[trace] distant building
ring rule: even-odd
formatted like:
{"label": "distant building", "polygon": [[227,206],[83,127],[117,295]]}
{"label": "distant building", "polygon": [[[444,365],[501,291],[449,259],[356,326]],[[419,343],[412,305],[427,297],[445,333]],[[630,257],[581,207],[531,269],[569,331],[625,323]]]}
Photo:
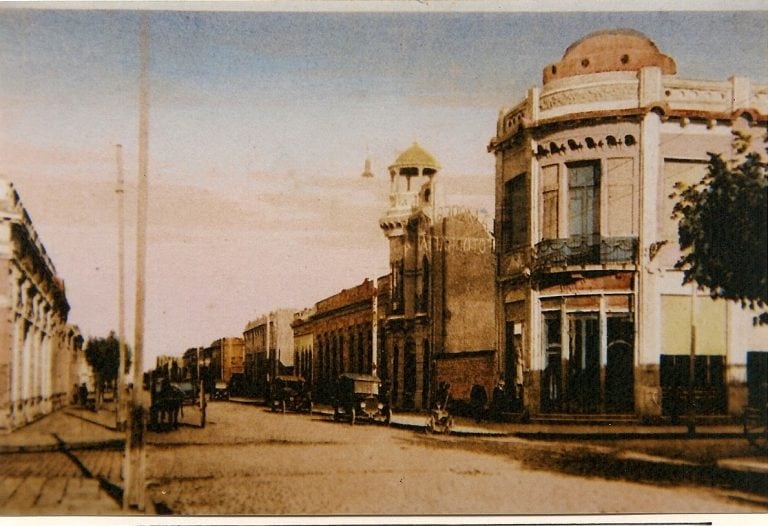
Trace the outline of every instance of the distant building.
{"label": "distant building", "polygon": [[377,357],[373,352],[373,309],[375,293],[374,283],[367,278],[361,284],[316,302],[313,310],[307,311],[305,316],[299,316],[293,324],[294,334],[298,334],[306,350],[310,335],[312,339],[312,367],[309,373],[315,398],[321,401],[330,402],[334,396],[337,380],[340,374],[347,372],[371,374],[377,372]]}
{"label": "distant building", "polygon": [[248,322],[243,333],[244,349],[245,354],[244,369],[246,385],[252,395],[267,396],[268,383],[275,375],[293,373],[294,346],[292,324],[295,309],[282,308],[274,311]]}
{"label": "distant building", "polygon": [[182,379],[190,382],[197,387],[198,385],[200,375],[199,368],[200,356],[203,350],[203,347],[194,347],[186,350],[183,355],[182,360]]}
{"label": "distant building", "polygon": [[316,309],[313,307],[294,313],[294,319],[291,325],[293,330],[294,340],[294,373],[305,378],[306,381],[311,385],[313,381],[314,335],[311,324],[308,323],[311,317],[316,313]]}
{"label": "distant building", "polygon": [[768,85],[753,85],[748,78],[734,77],[725,82],[678,79],[675,61],[662,53],[648,37],[628,29],[591,34],[568,47],[561,60],[543,69],[543,86],[531,88],[521,102],[501,113],[489,149],[496,156],[496,223],[499,345],[506,384],[518,385],[530,413],[621,413],[646,417],[677,416],[686,409],[692,319],[696,327],[694,377],[697,413],[738,415],[745,400],[745,352],[768,349],[768,327],[752,327],[752,313],[731,302],[711,300],[705,292],[692,297],[692,286],[682,286],[682,272],[673,268],[680,254],[671,196],[676,182],[698,182],[707,169],[708,152],[722,152],[730,158],[732,132],[739,129],[763,138],[768,117]]}
{"label": "distant building", "polygon": [[228,384],[234,373],[244,373],[244,342],[242,338],[236,337],[226,337],[213,341],[203,354],[210,359],[209,373],[211,381],[220,381]]}
{"label": "distant building", "polygon": [[81,341],[67,323],[69,309],[64,286],[12,184],[0,179],[0,321],[0,431],[11,431],[50,413],[68,402],[72,391],[70,365],[76,346]]}
{"label": "distant building", "polygon": [[160,371],[172,381],[176,382],[181,381],[182,377],[183,377],[184,363],[183,357],[164,355],[156,357],[156,370]]}
{"label": "distant building", "polygon": [[93,370],[87,362],[84,349],[84,339],[78,327],[74,325],[68,324],[66,333],[67,347],[71,350],[69,368],[68,398],[71,402],[77,393],[79,388],[82,384],[86,384],[90,392],[95,389],[95,376]]}
{"label": "distant building", "polygon": [[386,316],[381,327],[383,342],[382,357],[394,407],[423,409],[433,406],[435,394],[441,383],[449,383],[453,400],[468,400],[474,384],[481,386],[489,397],[496,380],[494,273],[493,239],[476,215],[467,211],[438,208],[435,202],[435,184],[439,165],[432,155],[415,143],[389,167],[391,185],[389,207],[380,221],[380,226],[389,240],[390,268]]}

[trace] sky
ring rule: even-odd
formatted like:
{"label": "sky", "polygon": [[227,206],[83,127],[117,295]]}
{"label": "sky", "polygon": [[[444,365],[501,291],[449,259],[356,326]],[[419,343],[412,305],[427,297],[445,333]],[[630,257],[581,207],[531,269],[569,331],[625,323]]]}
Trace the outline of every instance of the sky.
{"label": "sky", "polygon": [[[680,78],[722,80],[737,74],[768,84],[768,11],[647,12],[438,12],[433,1],[401,12],[247,12],[151,11],[149,171],[149,203],[145,367],[152,367],[157,355],[175,355],[225,336],[241,336],[247,322],[275,308],[305,308],[336,292],[388,272],[387,242],[377,223],[386,208],[389,183],[386,167],[416,140],[437,158],[443,168],[437,177],[439,203],[493,211],[494,157],[485,149],[495,131],[498,112],[521,101],[529,87],[540,86],[543,67],[560,59],[567,46],[591,32],[609,28],[632,28],[644,33],[675,60]],[[133,341],[138,109],[138,39],[140,16],[138,11],[29,8],[0,3],[0,175],[14,184],[57,271],[66,284],[70,321],[86,336],[103,336],[117,328],[117,255],[116,144],[122,144],[126,184],[126,332],[129,345]],[[365,158],[370,158],[375,177],[362,179]]]}

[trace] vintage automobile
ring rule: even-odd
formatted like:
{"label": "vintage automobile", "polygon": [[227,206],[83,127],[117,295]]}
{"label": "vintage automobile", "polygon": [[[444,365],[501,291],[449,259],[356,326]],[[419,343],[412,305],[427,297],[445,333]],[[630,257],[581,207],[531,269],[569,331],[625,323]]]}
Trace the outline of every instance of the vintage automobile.
{"label": "vintage automobile", "polygon": [[228,386],[226,382],[216,381],[214,387],[212,397],[215,400],[229,400],[229,390]]}
{"label": "vintage automobile", "polygon": [[386,397],[380,397],[381,380],[377,376],[373,375],[350,373],[345,373],[339,376],[336,396],[334,400],[334,420],[348,419],[352,425],[361,420],[390,424],[392,415],[391,407]]}
{"label": "vintage automobile", "polygon": [[284,413],[289,410],[292,411],[312,413],[313,405],[310,392],[308,391],[305,379],[301,376],[287,375],[278,375],[274,379],[271,385],[270,394],[270,406],[273,411],[280,411]]}
{"label": "vintage automobile", "polygon": [[191,382],[179,382],[171,384],[173,387],[182,393],[182,405],[194,405],[198,403],[198,398],[196,395],[194,387]]}

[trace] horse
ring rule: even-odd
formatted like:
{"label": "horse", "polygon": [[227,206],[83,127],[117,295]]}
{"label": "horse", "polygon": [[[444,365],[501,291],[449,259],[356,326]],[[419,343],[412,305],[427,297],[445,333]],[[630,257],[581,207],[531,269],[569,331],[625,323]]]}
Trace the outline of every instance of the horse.
{"label": "horse", "polygon": [[159,429],[164,428],[178,428],[179,422],[179,416],[183,416],[183,393],[177,388],[169,385],[165,385],[155,397],[151,407],[150,424]]}

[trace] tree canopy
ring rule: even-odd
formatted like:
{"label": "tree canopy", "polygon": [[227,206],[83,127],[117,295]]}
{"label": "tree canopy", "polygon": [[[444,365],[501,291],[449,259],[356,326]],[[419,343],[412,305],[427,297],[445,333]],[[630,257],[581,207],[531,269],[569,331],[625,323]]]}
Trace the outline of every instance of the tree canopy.
{"label": "tree canopy", "polygon": [[[750,150],[751,137],[741,132],[734,132],[733,147],[737,157],[728,161],[723,160],[722,155],[710,153],[707,173],[698,183],[688,186],[678,183],[673,217],[679,220],[678,234],[680,247],[684,252],[674,267],[684,270],[684,283],[695,282],[699,287],[708,289],[711,296],[740,302],[743,307],[764,311],[768,303],[768,165],[759,153]],[[768,323],[768,312],[760,312],[756,318],[761,324]]]}
{"label": "tree canopy", "polygon": [[[102,383],[109,383],[114,381],[117,377],[119,358],[119,341],[114,332],[112,332],[105,338],[99,337],[93,338],[89,338],[86,345],[85,354],[86,359]],[[126,359],[124,372],[126,373],[130,370],[131,358],[131,353],[129,348],[126,344]]]}

